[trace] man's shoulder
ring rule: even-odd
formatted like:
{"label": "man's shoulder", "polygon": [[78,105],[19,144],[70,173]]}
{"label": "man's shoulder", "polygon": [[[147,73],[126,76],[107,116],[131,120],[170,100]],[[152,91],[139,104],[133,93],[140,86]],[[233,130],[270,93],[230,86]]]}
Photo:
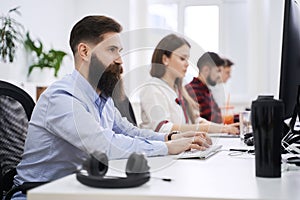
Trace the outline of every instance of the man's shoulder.
{"label": "man's shoulder", "polygon": [[53,83],[49,86],[49,90],[48,91],[52,93],[63,91],[70,91],[74,90],[74,87],[76,87],[72,80],[69,76],[67,76]]}
{"label": "man's shoulder", "polygon": [[56,98],[64,99],[75,98],[82,101],[87,101],[85,100],[89,99],[89,96],[93,97],[94,94],[88,94],[88,91],[90,90],[87,90],[80,84],[70,76],[66,76],[61,79],[55,82],[49,86],[45,92],[45,96],[50,100],[55,97]]}
{"label": "man's shoulder", "polygon": [[186,85],[186,88],[189,89],[193,88],[194,89],[204,89],[208,87],[202,82],[202,81],[195,77],[194,77],[192,81]]}

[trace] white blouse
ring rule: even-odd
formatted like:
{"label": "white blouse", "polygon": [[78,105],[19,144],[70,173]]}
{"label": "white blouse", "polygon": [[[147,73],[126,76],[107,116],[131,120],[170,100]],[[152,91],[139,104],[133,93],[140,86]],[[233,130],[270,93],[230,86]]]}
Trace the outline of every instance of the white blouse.
{"label": "white blouse", "polygon": [[176,93],[167,83],[162,80],[158,78],[153,77],[142,86],[140,92],[140,96],[141,116],[142,122],[140,125],[141,128],[151,129],[157,131],[165,133],[169,133],[171,130],[174,124],[186,124],[185,120],[184,113],[180,105],[175,100],[179,97]]}

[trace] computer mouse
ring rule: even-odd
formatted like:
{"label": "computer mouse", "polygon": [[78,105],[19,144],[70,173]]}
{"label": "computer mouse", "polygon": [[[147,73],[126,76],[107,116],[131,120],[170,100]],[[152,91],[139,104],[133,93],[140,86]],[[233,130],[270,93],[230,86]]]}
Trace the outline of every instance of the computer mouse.
{"label": "computer mouse", "polygon": [[246,139],[244,139],[244,143],[248,146],[254,146],[254,137],[253,136]]}
{"label": "computer mouse", "polygon": [[295,164],[296,166],[300,166],[300,157],[294,156],[296,157],[291,157],[287,158],[287,163],[291,164]]}
{"label": "computer mouse", "polygon": [[253,137],[253,132],[248,132],[250,133],[246,133],[244,136],[244,139],[249,139],[247,138]]}

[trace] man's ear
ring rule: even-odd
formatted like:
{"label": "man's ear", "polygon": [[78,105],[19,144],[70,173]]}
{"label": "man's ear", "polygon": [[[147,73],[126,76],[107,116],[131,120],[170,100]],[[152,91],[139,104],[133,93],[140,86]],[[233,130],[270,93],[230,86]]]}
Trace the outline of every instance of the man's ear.
{"label": "man's ear", "polygon": [[89,56],[90,52],[90,48],[87,44],[83,43],[79,43],[77,48],[79,57],[83,60],[87,61],[88,60],[90,55]]}
{"label": "man's ear", "polygon": [[203,74],[206,78],[209,74],[210,72],[210,67],[206,65],[204,65],[201,70],[201,74]]}
{"label": "man's ear", "polygon": [[164,54],[162,57],[162,63],[166,66],[170,65],[169,64],[169,58]]}

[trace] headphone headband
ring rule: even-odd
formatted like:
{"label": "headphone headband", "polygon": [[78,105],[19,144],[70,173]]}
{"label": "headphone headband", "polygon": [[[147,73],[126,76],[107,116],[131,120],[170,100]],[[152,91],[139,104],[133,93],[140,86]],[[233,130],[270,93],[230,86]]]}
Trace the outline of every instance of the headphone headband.
{"label": "headphone headband", "polygon": [[77,180],[83,184],[91,187],[102,188],[126,188],[137,187],[141,185],[142,185],[150,180],[150,173],[148,172],[146,173],[135,176],[121,177],[103,177],[88,175],[88,176],[81,173],[77,173],[76,176]]}
{"label": "headphone headband", "polygon": [[143,154],[132,153],[128,159],[126,166],[126,173],[127,177],[118,177],[112,176],[106,177],[105,175],[108,169],[108,159],[106,154],[102,153],[97,160],[92,154],[89,159],[83,163],[83,167],[87,169],[88,175],[84,174],[85,173],[78,172],[76,175],[77,180],[81,183],[88,186],[92,187],[101,188],[125,188],[136,187],[142,185],[150,180],[150,174],[148,165],[147,160]]}

